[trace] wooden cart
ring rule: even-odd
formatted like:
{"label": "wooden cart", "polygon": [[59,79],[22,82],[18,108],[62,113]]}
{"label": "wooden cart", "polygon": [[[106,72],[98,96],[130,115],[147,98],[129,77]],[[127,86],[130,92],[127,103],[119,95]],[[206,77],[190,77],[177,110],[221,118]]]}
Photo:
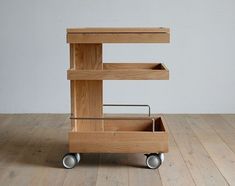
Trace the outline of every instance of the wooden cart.
{"label": "wooden cart", "polygon": [[149,116],[143,117],[103,117],[103,80],[169,80],[169,72],[165,65],[161,63],[103,63],[102,58],[102,49],[103,43],[169,43],[170,37],[170,31],[166,28],[81,28],[77,29],[67,29],[67,41],[70,45],[70,68],[67,72],[67,77],[71,84],[71,130],[69,133],[69,153],[63,157],[63,164],[65,168],[73,168],[80,160],[80,153],[147,153],[146,163],[149,168],[158,168],[161,164],[164,158],[163,153],[168,152],[168,133],[165,122],[162,116],[154,117]]}

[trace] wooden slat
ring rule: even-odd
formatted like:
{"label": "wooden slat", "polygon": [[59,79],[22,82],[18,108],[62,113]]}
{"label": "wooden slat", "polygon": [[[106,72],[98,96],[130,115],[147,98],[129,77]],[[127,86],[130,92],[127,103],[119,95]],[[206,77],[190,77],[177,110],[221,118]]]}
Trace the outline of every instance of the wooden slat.
{"label": "wooden slat", "polygon": [[122,34],[116,33],[102,33],[104,34],[98,33],[87,34],[85,33],[68,33],[67,36],[67,43],[169,43],[170,41],[170,37],[169,33],[165,32],[166,33],[120,33]]}
{"label": "wooden slat", "polygon": [[126,28],[128,27],[123,28],[117,27],[100,27],[98,28],[92,27],[90,28],[69,28],[67,29],[67,33],[162,33],[169,32],[170,30],[169,28],[157,27],[153,28],[155,27],[137,28],[139,27]]}
{"label": "wooden slat", "polygon": [[67,71],[67,78],[70,80],[168,80],[169,78],[169,71],[161,64],[156,64],[130,63],[124,64],[126,63],[120,64],[122,63],[110,63],[112,64],[107,63],[105,64],[104,65],[103,70],[79,70],[71,69]]}

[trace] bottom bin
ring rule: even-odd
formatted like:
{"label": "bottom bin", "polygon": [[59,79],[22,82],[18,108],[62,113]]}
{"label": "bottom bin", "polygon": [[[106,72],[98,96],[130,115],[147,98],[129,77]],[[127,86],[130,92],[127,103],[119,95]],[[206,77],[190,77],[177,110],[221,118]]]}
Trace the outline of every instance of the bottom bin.
{"label": "bottom bin", "polygon": [[122,118],[117,120],[116,118],[114,119],[110,118],[107,120],[103,121],[103,131],[76,131],[78,132],[71,131],[69,134],[69,152],[90,153],[151,153],[168,152],[168,131],[163,117],[147,118],[138,118],[134,117],[129,119]]}

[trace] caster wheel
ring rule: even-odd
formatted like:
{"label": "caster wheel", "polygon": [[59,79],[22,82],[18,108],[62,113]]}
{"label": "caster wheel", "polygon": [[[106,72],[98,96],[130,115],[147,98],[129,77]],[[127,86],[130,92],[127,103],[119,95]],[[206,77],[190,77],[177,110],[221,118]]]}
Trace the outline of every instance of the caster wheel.
{"label": "caster wheel", "polygon": [[162,162],[161,158],[160,157],[158,154],[150,154],[148,155],[147,156],[146,161],[146,165],[151,169],[155,169],[159,168]]}
{"label": "caster wheel", "polygon": [[[69,153],[67,154],[63,157],[62,163],[63,161],[63,165],[66,169],[70,169],[74,168],[77,163],[77,161],[76,154]],[[79,161],[80,159],[80,154],[79,156]]]}
{"label": "caster wheel", "polygon": [[159,153],[158,156],[160,157],[161,161],[162,164],[164,161],[164,153]]}
{"label": "caster wheel", "polygon": [[76,153],[75,156],[78,164],[80,161],[81,157],[79,153]]}

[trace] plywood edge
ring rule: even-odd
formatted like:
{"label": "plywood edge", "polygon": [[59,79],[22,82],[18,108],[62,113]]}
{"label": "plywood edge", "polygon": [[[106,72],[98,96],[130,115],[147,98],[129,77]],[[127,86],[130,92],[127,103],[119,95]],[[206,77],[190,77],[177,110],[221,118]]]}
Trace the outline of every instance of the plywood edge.
{"label": "plywood edge", "polygon": [[67,29],[67,33],[169,33],[170,31],[170,29],[169,28],[161,27],[128,27],[98,27],[100,28],[94,27],[88,27],[86,28],[69,28]]}

